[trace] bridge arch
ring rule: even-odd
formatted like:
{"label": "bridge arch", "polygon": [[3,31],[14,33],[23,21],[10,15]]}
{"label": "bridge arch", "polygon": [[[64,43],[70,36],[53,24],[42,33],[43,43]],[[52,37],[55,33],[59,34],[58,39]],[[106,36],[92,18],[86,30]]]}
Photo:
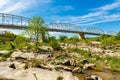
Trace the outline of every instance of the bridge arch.
{"label": "bridge arch", "polygon": [[100,34],[104,34],[105,32],[101,29],[93,27],[88,27],[90,28],[86,28],[85,31],[88,32],[96,33]]}
{"label": "bridge arch", "polygon": [[49,23],[48,26],[49,29],[59,29],[65,31],[83,31],[82,28],[73,24],[65,23]]}

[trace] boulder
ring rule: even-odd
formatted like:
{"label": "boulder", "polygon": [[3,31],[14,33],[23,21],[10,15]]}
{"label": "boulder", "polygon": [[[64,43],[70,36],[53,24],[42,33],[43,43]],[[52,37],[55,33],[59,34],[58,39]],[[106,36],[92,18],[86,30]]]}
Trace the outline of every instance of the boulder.
{"label": "boulder", "polygon": [[87,65],[86,63],[83,67],[83,69],[94,69],[95,68],[95,64],[89,63]]}
{"label": "boulder", "polygon": [[16,52],[12,53],[11,57],[19,59],[30,59],[35,57],[36,56],[32,53],[27,53],[19,52]]}
{"label": "boulder", "polygon": [[47,51],[52,51],[54,49],[52,47],[48,46],[41,46],[40,49]]}
{"label": "boulder", "polygon": [[68,72],[64,72],[63,75],[64,79],[63,77],[63,80],[75,80],[74,75],[73,77],[72,73]]}
{"label": "boulder", "polygon": [[76,73],[80,71],[80,67],[77,67],[73,69],[73,70],[71,71]]}
{"label": "boulder", "polygon": [[8,50],[1,50],[0,53],[0,55],[5,54],[9,52]]}
{"label": "boulder", "polygon": [[19,57],[24,53],[20,52],[13,52],[11,56],[12,57]]}
{"label": "boulder", "polygon": [[72,71],[72,68],[66,66],[62,66],[63,69],[67,71]]}
{"label": "boulder", "polygon": [[66,66],[71,66],[70,60],[65,60],[62,64]]}
{"label": "boulder", "polygon": [[75,66],[76,65],[76,61],[74,60],[65,60],[62,64],[66,66]]}
{"label": "boulder", "polygon": [[25,63],[16,62],[12,62],[9,66],[9,68],[18,69],[24,69]]}
{"label": "boulder", "polygon": [[93,76],[92,74],[90,78],[94,80],[103,80],[101,77],[96,74],[93,74]]}

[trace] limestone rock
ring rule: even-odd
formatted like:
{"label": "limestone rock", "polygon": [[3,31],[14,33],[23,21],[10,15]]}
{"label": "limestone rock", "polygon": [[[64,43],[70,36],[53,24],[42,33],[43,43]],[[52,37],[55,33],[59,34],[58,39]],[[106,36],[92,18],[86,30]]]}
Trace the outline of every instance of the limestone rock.
{"label": "limestone rock", "polygon": [[73,77],[72,73],[68,72],[64,72],[66,73],[63,73],[63,78],[64,76],[63,80],[75,80],[74,75]]}
{"label": "limestone rock", "polygon": [[95,64],[89,63],[87,65],[86,63],[83,67],[83,69],[94,69],[95,68]]}
{"label": "limestone rock", "polygon": [[75,66],[76,65],[76,61],[74,60],[65,60],[62,64],[66,66]]}
{"label": "limestone rock", "polygon": [[42,46],[40,47],[42,50],[51,51],[54,49],[52,47],[48,46]]}
{"label": "limestone rock", "polygon": [[73,70],[71,71],[76,73],[80,71],[80,69],[81,68],[77,67],[73,69]]}
{"label": "limestone rock", "polygon": [[62,63],[62,64],[66,66],[71,66],[70,61],[71,60],[67,60]]}
{"label": "limestone rock", "polygon": [[64,70],[68,71],[72,71],[72,68],[70,68],[66,66],[62,66]]}
{"label": "limestone rock", "polygon": [[96,80],[103,80],[101,77],[95,74],[93,74],[92,76],[91,74],[91,79]]}

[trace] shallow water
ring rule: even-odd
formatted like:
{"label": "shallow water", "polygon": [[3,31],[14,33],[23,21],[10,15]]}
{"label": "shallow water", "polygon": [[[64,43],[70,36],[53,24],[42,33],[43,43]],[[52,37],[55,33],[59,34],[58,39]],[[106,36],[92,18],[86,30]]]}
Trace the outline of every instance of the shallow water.
{"label": "shallow water", "polygon": [[94,70],[88,70],[83,74],[74,73],[75,76],[79,78],[79,80],[85,80],[85,77],[91,75],[92,74],[96,74],[102,78],[104,80],[120,80],[120,72],[114,72],[114,73],[109,70],[96,71]]}

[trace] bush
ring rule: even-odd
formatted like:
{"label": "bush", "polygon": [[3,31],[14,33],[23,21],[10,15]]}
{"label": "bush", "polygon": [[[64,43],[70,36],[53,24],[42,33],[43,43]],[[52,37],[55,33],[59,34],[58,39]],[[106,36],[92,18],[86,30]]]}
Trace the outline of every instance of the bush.
{"label": "bush", "polygon": [[91,52],[89,51],[76,48],[74,48],[70,49],[72,48],[68,49],[71,51],[76,52],[82,55],[86,58],[91,57]]}
{"label": "bush", "polygon": [[35,59],[33,60],[32,61],[32,65],[33,67],[37,67],[41,65],[40,64],[46,65],[46,63],[44,61],[36,59]]}
{"label": "bush", "polygon": [[61,46],[60,45],[57,41],[50,41],[50,45],[53,49],[57,51],[62,50]]}
{"label": "bush", "polygon": [[120,58],[119,57],[111,56],[107,56],[106,58],[108,63],[110,66],[112,71],[115,71],[120,70]]}
{"label": "bush", "polygon": [[6,59],[10,57],[13,52],[14,51],[10,51],[10,52],[4,54],[0,57],[0,61],[6,61]]}

